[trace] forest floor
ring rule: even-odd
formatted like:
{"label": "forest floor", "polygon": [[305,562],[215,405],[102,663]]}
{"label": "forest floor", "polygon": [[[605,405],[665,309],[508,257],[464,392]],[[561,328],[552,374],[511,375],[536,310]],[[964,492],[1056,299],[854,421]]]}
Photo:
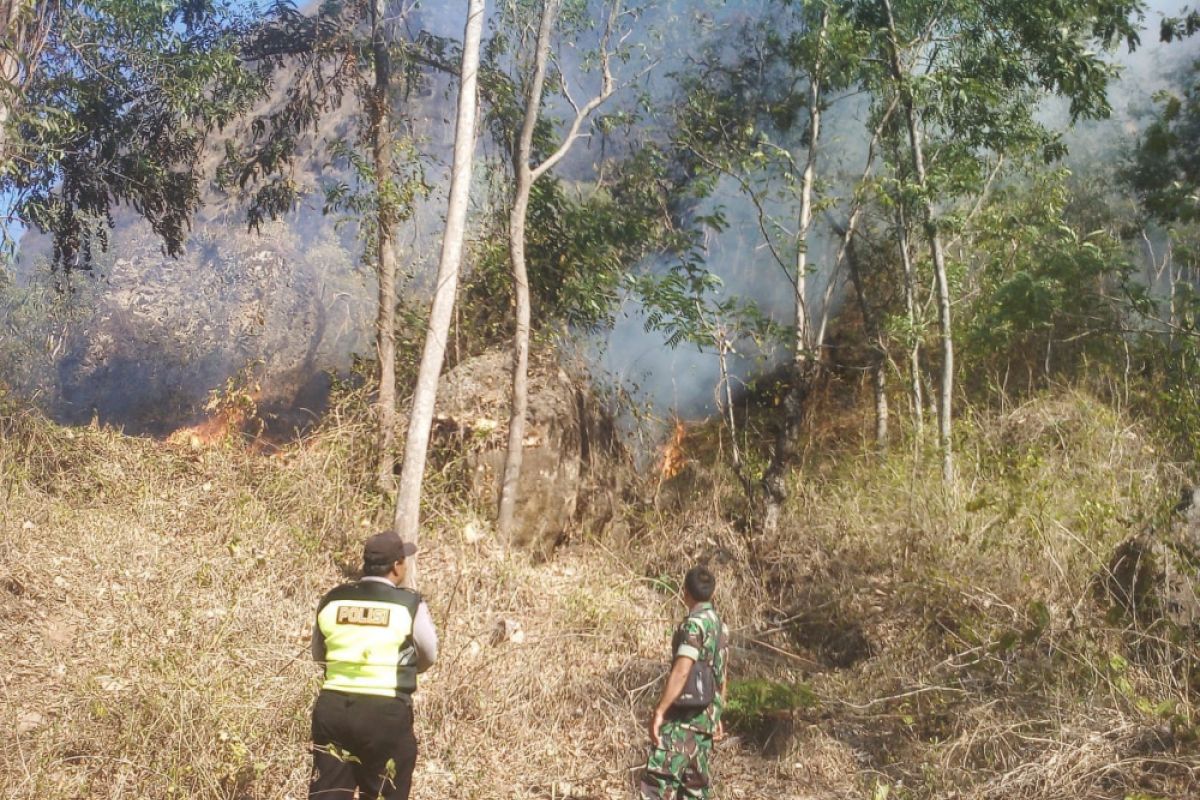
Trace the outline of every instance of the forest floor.
{"label": "forest floor", "polygon": [[[843,431],[823,432],[851,445],[827,448],[816,438],[778,537],[753,536],[739,519],[737,486],[721,465],[716,431],[697,431],[689,470],[657,499],[626,508],[621,533],[581,533],[545,561],[504,549],[452,484],[433,477],[428,492],[418,578],[440,630],[443,652],[417,693],[417,799],[629,798],[646,748],[645,720],[667,666],[669,634],[681,611],[672,587],[693,560],[709,561],[719,574],[718,604],[733,632],[733,677],[739,681],[731,735],[714,762],[719,798],[1179,798],[1200,796],[1195,640],[1116,619],[1095,594],[1096,581],[1114,548],[1131,534],[1161,524],[1182,479],[1137,427],[1086,395],[1063,392],[1005,412],[963,418],[959,489],[938,488],[936,456],[911,450],[880,459]],[[299,799],[306,794],[309,711],[319,680],[306,648],[314,603],[352,570],[361,541],[382,515],[378,498],[365,491],[367,423],[334,417],[301,444],[269,456],[224,446],[200,450],[93,428],[62,429],[29,412],[0,417],[0,532],[0,727],[0,796],[17,800],[149,798]]]}

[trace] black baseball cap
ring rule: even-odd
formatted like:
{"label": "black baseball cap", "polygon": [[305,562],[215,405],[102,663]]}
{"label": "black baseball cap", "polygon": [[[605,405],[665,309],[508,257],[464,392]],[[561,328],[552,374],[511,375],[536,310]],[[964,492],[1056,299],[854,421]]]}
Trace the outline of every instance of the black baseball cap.
{"label": "black baseball cap", "polygon": [[418,551],[415,543],[403,541],[397,534],[391,531],[385,531],[375,534],[366,540],[363,551],[363,560],[365,564],[390,564],[413,555]]}

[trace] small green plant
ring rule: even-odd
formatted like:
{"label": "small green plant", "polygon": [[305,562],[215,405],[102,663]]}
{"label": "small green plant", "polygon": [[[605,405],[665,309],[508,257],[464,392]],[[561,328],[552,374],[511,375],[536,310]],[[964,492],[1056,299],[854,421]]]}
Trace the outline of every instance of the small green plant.
{"label": "small green plant", "polygon": [[663,574],[651,579],[651,584],[654,589],[662,594],[671,595],[677,594],[681,588],[676,578]]}
{"label": "small green plant", "polygon": [[788,683],[756,678],[730,681],[724,712],[725,718],[732,727],[744,730],[755,729],[769,718],[796,710],[814,708],[819,702],[809,686],[803,683]]}
{"label": "small green plant", "polygon": [[571,592],[564,600],[564,624],[570,629],[585,632],[595,632],[600,630],[609,616],[608,612],[591,592],[581,588]]}

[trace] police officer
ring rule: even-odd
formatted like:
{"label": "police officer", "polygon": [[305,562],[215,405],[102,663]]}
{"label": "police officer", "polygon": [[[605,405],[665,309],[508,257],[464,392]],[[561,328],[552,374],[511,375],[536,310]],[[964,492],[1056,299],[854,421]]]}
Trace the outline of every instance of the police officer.
{"label": "police officer", "polygon": [[309,800],[352,800],[357,788],[362,799],[408,800],[418,746],[413,730],[412,696],[417,686],[417,676],[436,660],[437,635],[427,606],[416,592],[401,587],[406,571],[405,559],[415,553],[415,545],[404,542],[391,531],[370,536],[363,549],[363,579],[332,589],[319,603],[312,638],[312,658],[325,666],[325,678],[312,713],[313,769],[309,792]]}
{"label": "police officer", "polygon": [[[640,796],[646,800],[679,800],[683,798],[707,798],[711,797],[710,762],[714,740],[722,735],[721,714],[725,699],[728,632],[716,612],[711,601],[715,588],[715,577],[706,567],[696,566],[686,573],[682,600],[689,612],[676,630],[672,642],[672,667],[650,722],[651,749],[640,787]],[[699,674],[711,685],[706,694],[692,669],[700,663],[709,668]]]}

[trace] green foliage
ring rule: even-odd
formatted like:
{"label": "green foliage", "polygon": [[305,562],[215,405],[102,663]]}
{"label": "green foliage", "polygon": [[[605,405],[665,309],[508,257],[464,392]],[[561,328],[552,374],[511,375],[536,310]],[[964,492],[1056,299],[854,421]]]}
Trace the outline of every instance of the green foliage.
{"label": "green foliage", "polygon": [[[988,154],[1022,156],[1038,152],[1047,163],[1057,160],[1066,152],[1059,136],[1037,117],[1040,99],[1053,94],[1068,100],[1072,119],[1106,117],[1110,111],[1106,90],[1117,73],[1106,52],[1122,40],[1132,49],[1138,43],[1137,17],[1143,8],[1139,0],[1029,3],[1006,0],[943,3],[915,0],[893,4],[899,40],[910,43],[900,55],[902,63],[912,63],[902,81],[892,75],[873,88],[881,97],[893,90],[910,97],[927,131],[928,185],[923,189],[938,205],[945,206],[947,198],[978,194],[984,183]],[[877,30],[879,59],[891,57],[883,32],[887,20],[879,3],[856,4],[859,25]]]}
{"label": "green foliage", "polygon": [[[292,179],[292,168],[306,156],[306,148],[323,122],[335,117],[348,97],[357,93],[362,114],[354,146],[361,152],[369,138],[369,112],[379,100],[374,93],[376,58],[386,59],[391,81],[382,99],[389,114],[410,100],[413,92],[423,86],[427,69],[452,73],[454,57],[447,42],[422,32],[415,42],[390,41],[376,49],[365,30],[369,23],[370,4],[323,0],[312,14],[285,0],[274,0],[259,23],[242,37],[242,52],[270,87],[282,93],[284,100],[252,115],[245,135],[227,142],[216,180],[224,188],[248,192],[248,221],[252,229],[291,212],[299,202],[305,189]],[[408,162],[393,166],[399,175],[383,199],[395,206],[397,215],[403,215],[407,204],[425,188],[413,146],[414,136],[401,136],[396,152]],[[361,192],[355,202],[349,186],[334,184],[326,200],[330,209],[354,210],[360,202],[373,203]],[[363,183],[372,176],[366,160],[359,156],[353,165],[356,181]],[[350,151],[345,144],[332,146],[329,157],[349,160]]]}
{"label": "green foliage", "polygon": [[[927,31],[939,44],[915,90],[927,97],[931,91],[939,102],[922,106],[944,126],[990,148],[1016,131],[1032,132],[1034,107],[1025,105],[1030,93],[1055,93],[1068,99],[1073,118],[1104,116],[1108,113],[1107,87],[1116,70],[1107,60],[1105,51],[1122,42],[1132,49],[1139,44],[1139,21],[1145,9],[1141,0],[1051,0],[1032,4],[1018,0],[957,0],[947,3],[924,0],[902,0],[893,4],[901,41],[923,41]],[[880,2],[854,3],[859,23],[879,31],[886,25]]]}
{"label": "green foliage", "polygon": [[[1160,107],[1133,152],[1122,176],[1136,193],[1147,217],[1165,228],[1166,240],[1160,263],[1151,247],[1152,268],[1166,272],[1166,285],[1136,287],[1130,290],[1130,303],[1146,323],[1146,331],[1135,343],[1140,362],[1145,365],[1141,373],[1144,407],[1173,438],[1183,457],[1200,461],[1200,64],[1192,64],[1172,89],[1156,96]],[[1196,11],[1181,20],[1164,20],[1163,40],[1193,34],[1197,23]]]}
{"label": "green foliage", "polygon": [[788,683],[757,678],[734,680],[729,681],[723,715],[731,727],[741,730],[754,730],[773,716],[816,707],[819,701],[808,685],[803,683]]}
{"label": "green foliage", "polygon": [[90,266],[95,244],[105,248],[114,207],[126,204],[147,220],[172,256],[180,253],[191,217],[200,202],[206,147],[212,135],[265,95],[261,75],[239,57],[239,39],[249,27],[249,9],[230,2],[135,0],[75,0],[56,4],[45,19],[45,39],[29,65],[11,123],[16,135],[6,144],[0,190],[12,195],[18,218],[54,236],[54,265],[68,269]]}
{"label": "green foliage", "polygon": [[367,12],[365,4],[345,4],[332,0],[322,2],[314,15],[306,15],[286,0],[275,0],[260,24],[244,38],[243,49],[247,58],[259,65],[259,71],[268,86],[284,85],[285,101],[251,115],[246,136],[227,140],[215,179],[222,188],[249,192],[248,223],[257,230],[266,220],[275,219],[295,209],[302,190],[291,177],[290,168],[298,160],[307,137],[316,131],[322,119],[341,105],[346,95],[356,88],[365,89],[367,69],[372,65],[371,53],[360,32]]}
{"label": "green foliage", "polygon": [[1132,268],[1123,242],[1108,230],[1082,231],[1062,218],[1069,195],[1066,171],[1060,170],[1038,175],[1029,186],[1016,185],[998,194],[977,223],[977,246],[974,301],[962,315],[964,355],[978,378],[1018,371],[1018,378],[1038,382],[1055,376],[1069,376],[1087,367],[1089,360],[1110,361],[1124,345],[1125,285]]}
{"label": "green foliage", "polygon": [[1183,9],[1179,17],[1165,17],[1161,20],[1160,31],[1160,37],[1161,41],[1169,43],[1175,40],[1191,36],[1200,30],[1200,10],[1190,9]]}
{"label": "green foliage", "polygon": [[632,284],[642,300],[646,316],[645,329],[665,333],[665,344],[672,348],[688,343],[703,351],[714,351],[722,354],[739,351],[744,344],[751,344],[757,353],[765,353],[786,340],[786,328],[776,323],[755,304],[736,295],[720,297],[722,283],[718,277],[704,268],[698,257],[692,257],[672,266],[664,275],[643,274],[633,279]]}
{"label": "green foliage", "polygon": [[[1180,281],[1176,286],[1176,295],[1167,331],[1149,331],[1137,340],[1135,354],[1143,368],[1140,375],[1144,410],[1178,445],[1181,456],[1192,461],[1200,461],[1200,291],[1190,283]],[[1143,296],[1140,306],[1145,309],[1150,301]]]}
{"label": "green foliage", "polygon": [[[491,163],[492,196],[486,226],[496,234],[483,237],[474,273],[467,280],[466,304],[486,342],[508,336],[511,303],[497,304],[498,298],[513,298],[509,234],[518,160],[530,162],[519,169],[545,169],[549,158],[581,143],[575,136],[588,137],[586,128],[575,131],[575,122],[604,133],[612,129],[615,119],[593,116],[592,100],[605,95],[589,93],[586,106],[570,89],[568,74],[576,85],[601,83],[600,72],[605,73],[603,94],[621,88],[620,68],[634,58],[624,43],[629,32],[624,26],[628,12],[617,12],[617,6],[574,0],[561,4],[553,18],[542,16],[553,9],[548,3],[519,1],[499,4],[492,19],[493,34],[485,46],[480,89],[485,98],[484,123],[503,154]],[[629,266],[637,261],[657,234],[659,213],[622,192],[629,173],[608,179],[606,163],[594,181],[573,184],[552,173],[538,173],[523,213],[523,248],[535,329],[546,330],[558,325],[589,331],[609,324],[619,301],[618,292]],[[531,97],[543,20],[550,24],[549,61],[544,66],[541,97]],[[521,126],[529,108],[538,109],[528,155],[520,151]],[[556,108],[565,111],[565,120],[557,116]]]}
{"label": "green foliage", "polygon": [[652,588],[659,593],[671,596],[676,595],[683,589],[677,577],[666,573],[665,573],[649,579]]}
{"label": "green foliage", "polygon": [[1144,132],[1127,173],[1128,180],[1140,197],[1147,211],[1162,223],[1187,222],[1200,222],[1200,65],[1194,64],[1176,91],[1164,91],[1155,96],[1160,106],[1157,115]]}
{"label": "green foliage", "polygon": [[[423,157],[415,141],[405,136],[397,136],[393,139],[390,181],[381,185],[373,161],[362,152],[370,148],[370,142],[363,139],[361,135],[354,140],[339,139],[330,143],[328,155],[332,166],[350,175],[350,180],[327,179],[323,182],[324,198],[323,213],[339,215],[339,222],[352,224],[364,220],[378,220],[381,206],[395,225],[412,219],[418,200],[428,195],[431,188],[425,179]],[[358,229],[366,244],[362,257],[363,263],[372,266],[378,263],[378,225],[363,225]]]}
{"label": "green foliage", "polygon": [[[834,203],[819,167],[811,186],[805,176],[811,151],[819,147],[809,111],[826,112],[840,91],[868,82],[864,76],[876,68],[866,56],[870,33],[855,25],[844,4],[783,2],[767,5],[766,13],[729,23],[727,31],[707,37],[687,69],[673,75],[678,84],[678,99],[670,112],[669,129],[672,151],[683,176],[679,195],[680,215],[694,236],[727,228],[722,212],[695,213],[695,208],[724,182],[733,182],[751,208],[758,228],[752,235],[760,239],[775,266],[798,284],[796,256],[809,246],[808,231],[798,231],[796,216],[807,191],[817,213]],[[696,330],[694,321],[682,320],[679,327]]]}
{"label": "green foliage", "polygon": [[[549,174],[532,186],[526,229],[526,257],[535,329],[545,330],[564,323],[580,330],[591,330],[610,324],[631,264],[636,263],[661,234],[658,219],[652,210],[641,203],[628,184],[609,187],[573,186]],[[496,301],[512,296],[507,236],[507,210],[499,203],[489,223],[496,234],[482,238],[475,268],[464,285],[464,306],[486,340],[506,336],[509,304]]]}

